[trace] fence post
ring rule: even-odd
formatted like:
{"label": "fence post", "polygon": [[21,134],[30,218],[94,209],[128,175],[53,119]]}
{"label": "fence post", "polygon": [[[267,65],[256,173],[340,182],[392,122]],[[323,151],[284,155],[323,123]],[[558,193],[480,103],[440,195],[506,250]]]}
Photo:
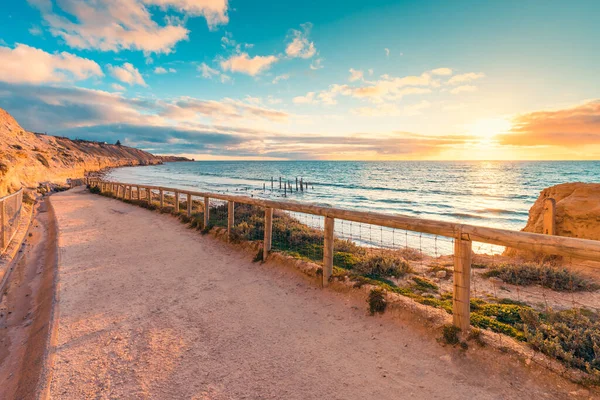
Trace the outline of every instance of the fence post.
{"label": "fence post", "polygon": [[265,208],[264,236],[263,245],[263,261],[266,261],[268,255],[271,250],[272,244],[272,228],[273,212],[273,208]]}
{"label": "fence post", "polygon": [[472,251],[472,242],[467,234],[460,233],[455,239],[454,248],[454,283],[453,306],[453,325],[461,329],[461,335],[467,335],[470,329],[470,279]]}
{"label": "fence post", "polygon": [[160,202],[160,207],[163,208],[164,206],[164,190],[162,189],[159,190]]}
{"label": "fence post", "polygon": [[5,205],[5,201],[3,200],[1,201],[0,202],[0,252],[3,251],[7,244],[7,240],[6,223],[6,219],[5,212],[6,214]]}
{"label": "fence post", "polygon": [[323,287],[327,287],[329,283],[329,278],[331,277],[333,270],[333,258],[334,236],[334,218],[329,217],[325,217],[324,226],[324,242],[323,265]]}
{"label": "fence post", "polygon": [[179,213],[180,207],[179,200],[179,196],[180,198],[179,192],[174,192],[175,199],[174,207],[175,213]]}
{"label": "fence post", "polygon": [[543,227],[543,233],[549,235],[556,235],[555,220],[556,208],[556,204],[555,199],[551,198],[546,198],[544,201]]}
{"label": "fence post", "polygon": [[190,217],[191,217],[192,213],[192,198],[191,194],[187,194],[187,216]]}
{"label": "fence post", "polygon": [[147,198],[147,200],[148,204],[152,204],[152,192],[151,188],[146,188]]}
{"label": "fence post", "polygon": [[231,234],[232,228],[234,224],[234,206],[236,204],[232,201],[228,201],[228,217],[227,228],[228,240],[232,239],[231,238]]}
{"label": "fence post", "polygon": [[127,191],[128,189],[127,185],[123,185],[123,191],[122,198],[125,199],[126,199],[127,195]]}
{"label": "fence post", "polygon": [[209,225],[210,216],[210,212],[209,197],[204,197],[204,228],[206,229]]}

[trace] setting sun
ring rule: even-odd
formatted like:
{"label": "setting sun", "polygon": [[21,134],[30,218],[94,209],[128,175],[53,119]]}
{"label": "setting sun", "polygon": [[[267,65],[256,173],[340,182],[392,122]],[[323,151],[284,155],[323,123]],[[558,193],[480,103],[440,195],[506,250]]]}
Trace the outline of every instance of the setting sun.
{"label": "setting sun", "polygon": [[503,118],[489,118],[487,119],[482,119],[478,120],[471,124],[467,125],[467,133],[476,137],[480,137],[482,142],[488,142],[496,136],[496,135],[503,134],[509,131],[511,127],[511,122]]}

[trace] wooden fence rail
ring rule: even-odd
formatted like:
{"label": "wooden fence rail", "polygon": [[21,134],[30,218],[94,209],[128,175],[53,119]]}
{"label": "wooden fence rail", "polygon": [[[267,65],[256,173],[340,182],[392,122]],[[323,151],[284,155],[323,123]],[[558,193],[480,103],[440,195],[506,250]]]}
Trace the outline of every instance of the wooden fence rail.
{"label": "wooden fence rail", "polygon": [[88,184],[116,193],[116,188],[120,185],[136,189],[139,197],[140,189],[145,190],[148,194],[154,190],[161,193],[161,205],[164,205],[164,193],[169,192],[175,195],[175,210],[179,212],[179,199],[182,194],[187,196],[188,215],[191,215],[193,198],[202,198],[204,203],[204,225],[208,226],[210,199],[216,199],[226,201],[228,205],[227,229],[229,234],[234,224],[234,203],[247,204],[265,208],[265,223],[263,249],[263,259],[267,258],[268,253],[271,249],[273,209],[310,214],[324,217],[323,286],[327,286],[332,273],[333,261],[334,225],[336,219],[454,238],[454,270],[453,323],[465,333],[470,329],[470,284],[472,249],[472,242],[486,243],[545,254],[558,255],[585,260],[600,261],[600,241],[554,236],[553,220],[554,212],[554,204],[547,205],[549,217],[545,215],[549,235],[538,234],[472,225],[426,219],[400,215],[360,211],[288,201],[280,201],[224,194],[192,191],[180,189],[129,183],[108,182],[97,180],[88,180]]}
{"label": "wooden fence rail", "polygon": [[20,190],[10,195],[0,198],[0,254],[4,253],[15,236],[19,226],[23,202],[23,187]]}

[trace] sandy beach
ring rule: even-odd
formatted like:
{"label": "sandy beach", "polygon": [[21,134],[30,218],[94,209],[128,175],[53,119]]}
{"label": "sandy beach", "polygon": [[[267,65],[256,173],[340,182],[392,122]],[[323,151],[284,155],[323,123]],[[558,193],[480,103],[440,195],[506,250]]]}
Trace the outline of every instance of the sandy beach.
{"label": "sandy beach", "polygon": [[188,229],[170,216],[158,214],[114,200],[86,193],[82,187],[51,196],[59,227],[59,257],[55,332],[51,352],[49,392],[53,398],[150,398],[235,399],[244,398],[295,399],[432,398],[455,399],[467,397],[482,399],[519,398],[562,398],[577,387],[534,368],[527,368],[506,356],[480,349],[466,353],[438,344],[432,334],[422,327],[390,316],[372,317],[367,314],[365,300],[329,290],[322,290],[296,273],[278,265],[252,263],[248,254],[239,249]]}

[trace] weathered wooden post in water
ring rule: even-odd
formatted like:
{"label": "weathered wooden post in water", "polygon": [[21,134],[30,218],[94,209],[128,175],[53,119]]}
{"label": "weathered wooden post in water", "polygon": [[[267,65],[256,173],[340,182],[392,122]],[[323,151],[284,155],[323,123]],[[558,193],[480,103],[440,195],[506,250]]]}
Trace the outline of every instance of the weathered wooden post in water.
{"label": "weathered wooden post in water", "polygon": [[274,180],[272,176],[271,178],[271,191],[273,191],[274,187]]}
{"label": "weathered wooden post in water", "polygon": [[232,201],[228,201],[228,214],[227,229],[228,241],[232,240],[231,239],[231,233],[234,223],[234,207],[235,203]]}
{"label": "weathered wooden post in water", "polygon": [[295,178],[296,182],[296,193],[298,190],[298,177]]}
{"label": "weathered wooden post in water", "polygon": [[324,242],[323,265],[323,273],[322,280],[323,287],[327,287],[329,284],[329,280],[332,274],[333,270],[333,259],[334,237],[334,218],[329,217],[325,217],[324,224]]}
{"label": "weathered wooden post in water", "polygon": [[273,208],[265,208],[265,222],[264,229],[263,252],[263,261],[266,261],[272,245],[272,228],[273,212]]}
{"label": "weathered wooden post in water", "polygon": [[466,336],[470,330],[470,281],[472,254],[472,242],[468,234],[464,234],[461,231],[455,239],[454,248],[454,283],[453,306],[453,325],[461,329],[461,335]]}
{"label": "weathered wooden post in water", "polygon": [[209,218],[210,208],[209,201],[209,197],[204,197],[204,227],[205,229],[208,227],[209,223]]}
{"label": "weathered wooden post in water", "polygon": [[300,181],[300,190],[303,191],[304,191],[304,189],[303,180],[301,176]]}
{"label": "weathered wooden post in water", "polygon": [[283,188],[282,187],[282,179],[283,178],[279,177],[279,189]]}
{"label": "weathered wooden post in water", "polygon": [[175,196],[175,202],[174,209],[176,213],[179,213],[180,206],[179,201],[179,196],[180,198],[179,192],[174,192]]}
{"label": "weathered wooden post in water", "polygon": [[190,217],[191,217],[192,213],[192,198],[191,194],[187,194],[187,216]]}
{"label": "weathered wooden post in water", "polygon": [[544,199],[543,229],[543,233],[549,235],[556,235],[555,219],[556,209],[556,203],[555,199],[551,198]]}

